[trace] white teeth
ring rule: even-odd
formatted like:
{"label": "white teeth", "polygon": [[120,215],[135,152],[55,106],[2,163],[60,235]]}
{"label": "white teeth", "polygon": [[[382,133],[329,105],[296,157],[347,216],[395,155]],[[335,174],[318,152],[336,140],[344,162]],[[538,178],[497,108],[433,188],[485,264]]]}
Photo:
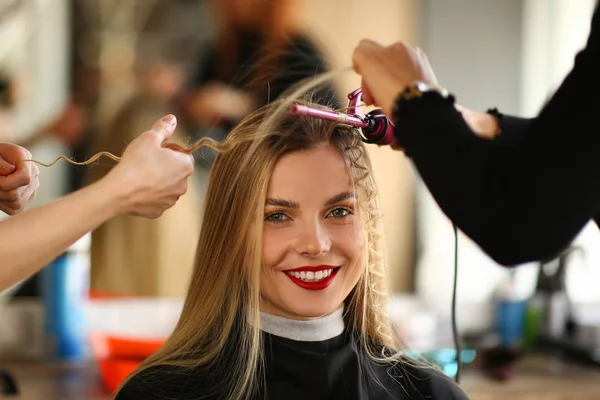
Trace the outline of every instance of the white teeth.
{"label": "white teeth", "polygon": [[316,272],[310,271],[303,271],[299,272],[295,271],[286,271],[287,274],[301,280],[309,282],[316,282],[324,279],[332,275],[334,269],[329,269],[327,270],[321,270]]}

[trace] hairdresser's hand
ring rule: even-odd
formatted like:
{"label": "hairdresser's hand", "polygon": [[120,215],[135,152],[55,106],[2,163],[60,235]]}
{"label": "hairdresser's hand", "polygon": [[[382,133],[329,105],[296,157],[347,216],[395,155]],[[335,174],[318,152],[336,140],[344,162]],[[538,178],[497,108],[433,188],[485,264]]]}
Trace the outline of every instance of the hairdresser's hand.
{"label": "hairdresser's hand", "polygon": [[39,181],[38,177],[39,173],[37,166],[33,163],[22,161],[31,159],[31,153],[24,148],[13,144],[5,143],[0,143],[0,210],[9,215],[14,215],[20,212],[34,200],[37,188],[39,187]]}
{"label": "hairdresser's hand", "polygon": [[393,104],[398,95],[410,84],[418,80],[433,83],[437,83],[435,75],[424,52],[419,49],[414,49],[402,42],[398,42],[390,46],[383,46],[373,41],[365,39],[361,41],[354,51],[352,60],[354,70],[362,76],[362,88],[364,101],[369,105],[373,104],[381,107],[384,113],[390,116]]}
{"label": "hairdresser's hand", "polygon": [[189,118],[200,125],[207,126],[212,126],[222,121],[232,122],[236,122],[240,120],[255,108],[253,97],[248,94],[224,84],[214,83],[205,85],[199,89],[190,97],[185,106],[185,111]]}
{"label": "hairdresser's hand", "polygon": [[155,218],[161,216],[163,212],[174,205],[181,195],[185,194],[187,190],[187,179],[194,171],[194,161],[192,155],[180,152],[164,147],[164,142],[172,136],[176,126],[176,118],[172,115],[168,115],[155,123],[150,131],[144,132],[127,147],[120,161],[103,180],[108,184],[108,189],[115,192],[120,203],[122,215],[127,213],[148,218]]}

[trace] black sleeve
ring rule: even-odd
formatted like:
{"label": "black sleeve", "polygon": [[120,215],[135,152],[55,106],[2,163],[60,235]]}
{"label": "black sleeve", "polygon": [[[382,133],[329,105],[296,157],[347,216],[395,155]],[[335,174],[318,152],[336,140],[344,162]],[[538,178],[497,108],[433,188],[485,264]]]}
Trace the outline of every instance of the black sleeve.
{"label": "black sleeve", "polygon": [[592,24],[592,29],[586,48],[577,55],[574,67],[550,101],[544,107],[538,117],[526,123],[522,122],[522,132],[509,140],[489,140],[476,137],[451,102],[434,93],[399,104],[395,117],[397,139],[412,159],[422,178],[440,207],[451,220],[489,255],[500,264],[513,265],[549,257],[563,249],[592,217],[597,215],[600,202],[600,98],[600,18],[596,9]]}
{"label": "black sleeve", "polygon": [[502,127],[502,134],[495,139],[497,143],[514,143],[517,141],[527,132],[534,120],[533,118],[525,118],[507,115],[501,115],[500,119],[501,119],[500,123]]}
{"label": "black sleeve", "polygon": [[[305,79],[329,71],[329,66],[322,52],[308,36],[297,36],[290,40],[289,45],[283,58],[282,64],[273,78],[264,101],[265,105],[267,101],[267,97],[271,101],[278,98],[296,84]],[[317,103],[337,108],[341,107],[341,103],[335,94],[335,90],[331,84],[324,84],[311,93],[311,100]]]}

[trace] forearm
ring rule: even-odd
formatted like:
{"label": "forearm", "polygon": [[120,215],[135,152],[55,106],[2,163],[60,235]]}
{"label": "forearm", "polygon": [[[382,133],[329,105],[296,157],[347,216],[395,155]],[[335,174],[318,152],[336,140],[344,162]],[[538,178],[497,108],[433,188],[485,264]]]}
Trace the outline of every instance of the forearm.
{"label": "forearm", "polygon": [[122,203],[121,192],[113,183],[106,180],[102,180],[97,183],[67,196],[55,202],[10,218],[0,222],[0,236],[2,240],[0,246],[0,290],[5,289],[39,271],[85,234],[95,229],[103,223],[121,212]]}
{"label": "forearm", "polygon": [[496,139],[505,144],[518,142],[528,130],[535,119],[533,118],[525,118],[502,114],[494,115],[488,112],[483,113],[474,111],[466,108],[459,105],[455,105],[456,110],[460,112],[464,120],[476,136],[486,139]]}
{"label": "forearm", "polygon": [[439,206],[457,226],[501,264],[512,265],[549,257],[566,247],[587,222],[599,213],[600,201],[600,158],[598,154],[600,147],[600,123],[596,115],[600,105],[599,98],[588,94],[600,91],[600,17],[596,11],[587,47],[576,57],[575,66],[537,118],[531,120],[514,118],[509,121],[514,127],[511,137],[502,136],[492,141],[476,136],[451,102],[438,96],[425,96],[402,104],[395,129],[398,142],[412,159]]}
{"label": "forearm", "polygon": [[[500,264],[513,265],[548,257],[564,248],[597,211],[600,203],[600,189],[593,182],[600,180],[600,162],[596,153],[600,143],[589,124],[589,119],[584,118],[569,129],[565,126],[542,128],[534,120],[520,138],[506,140],[502,137],[492,141],[475,136],[462,118],[451,105],[433,101],[413,103],[396,126],[397,133],[405,133],[403,145],[438,204],[453,222]],[[559,142],[551,143],[560,136],[565,138]]]}

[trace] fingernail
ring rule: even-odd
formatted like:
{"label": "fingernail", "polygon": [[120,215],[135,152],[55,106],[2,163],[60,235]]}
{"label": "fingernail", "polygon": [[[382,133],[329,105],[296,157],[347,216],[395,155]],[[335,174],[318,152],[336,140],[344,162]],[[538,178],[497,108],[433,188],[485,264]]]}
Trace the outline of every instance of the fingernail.
{"label": "fingernail", "polygon": [[175,116],[171,115],[169,115],[162,118],[162,121],[167,123],[171,125],[171,126],[175,126],[176,124],[176,120]]}

